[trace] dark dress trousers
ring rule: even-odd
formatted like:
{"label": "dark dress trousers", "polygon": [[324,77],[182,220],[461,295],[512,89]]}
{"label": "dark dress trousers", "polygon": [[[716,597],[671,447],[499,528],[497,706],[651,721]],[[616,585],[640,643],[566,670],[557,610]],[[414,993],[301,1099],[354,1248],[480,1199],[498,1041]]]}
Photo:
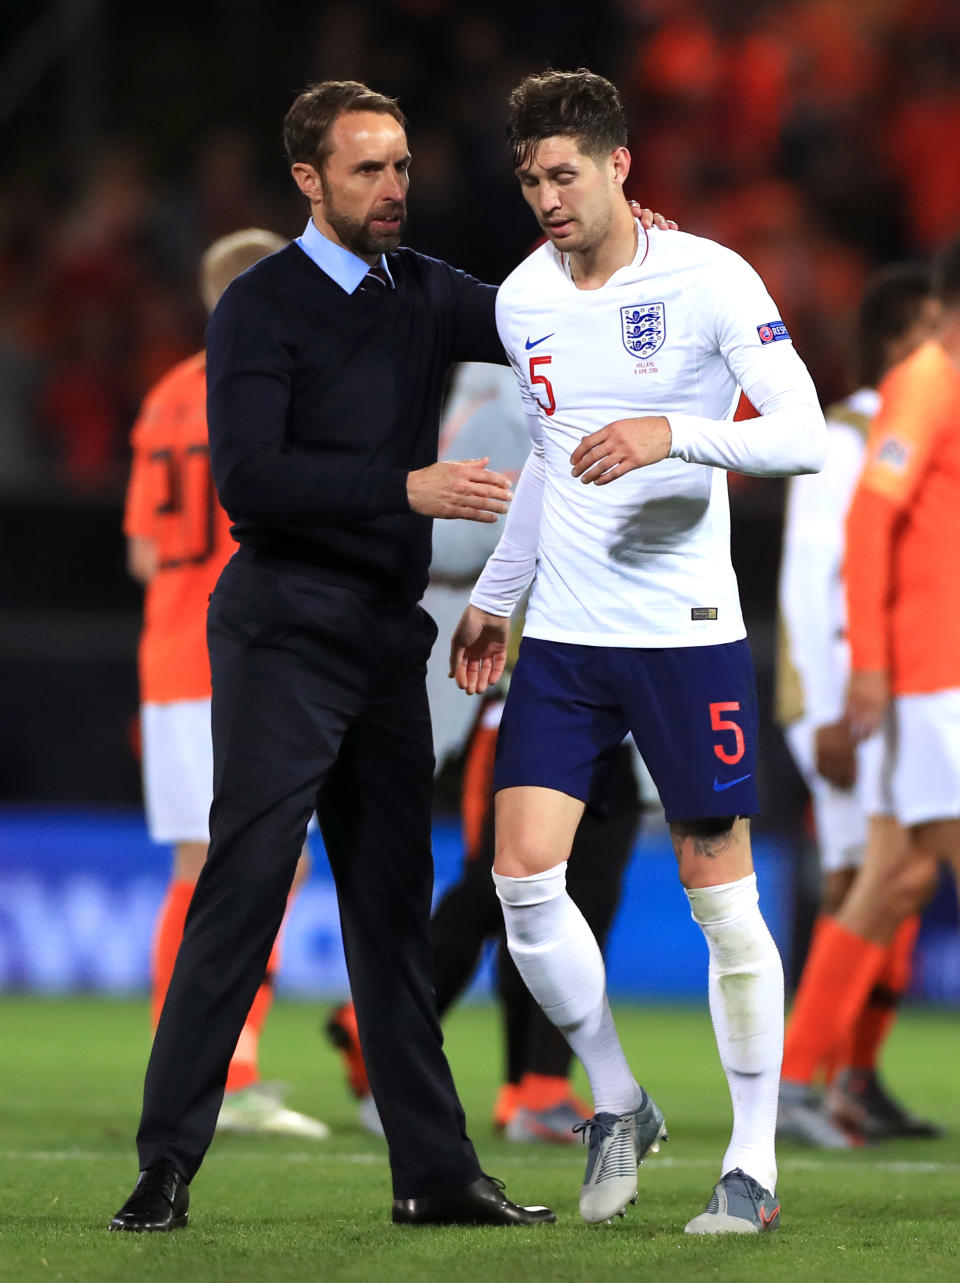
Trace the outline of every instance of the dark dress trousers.
{"label": "dark dress trousers", "polygon": [[138,1145],[141,1169],[168,1162],[192,1179],[213,1136],[231,1054],[266,968],[312,811],[317,810],[338,893],[345,953],[371,1085],[388,1141],[395,1198],[415,1198],[468,1185],[480,1171],[442,1046],[434,998],[429,919],[433,872],[430,843],[433,752],[423,674],[437,629],[418,603],[427,579],[432,522],[409,510],[406,473],[435,462],[443,387],[450,365],[460,360],[504,361],[494,325],[494,290],[442,263],[403,249],[387,256],[395,290],[346,293],[295,244],[251,267],[229,287],[211,319],[207,339],[208,416],[214,477],[240,546],[211,596],[208,631],[213,687],[214,794],[209,857],[197,885],[148,1067]]}

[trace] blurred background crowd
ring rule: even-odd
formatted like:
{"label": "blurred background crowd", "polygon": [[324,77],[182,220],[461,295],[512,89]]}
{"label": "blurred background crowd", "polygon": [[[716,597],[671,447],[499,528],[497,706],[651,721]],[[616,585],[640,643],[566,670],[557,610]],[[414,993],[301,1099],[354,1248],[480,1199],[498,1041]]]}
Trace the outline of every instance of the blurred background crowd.
{"label": "blurred background crowd", "polygon": [[115,490],[123,481],[131,419],[151,382],[201,342],[203,318],[194,284],[197,255],[213,238],[240,226],[262,224],[295,236],[304,218],[282,160],[278,125],[293,94],[311,78],[354,76],[399,97],[410,119],[414,164],[408,241],[492,281],[499,281],[531,244],[532,224],[517,195],[501,136],[507,91],[531,68],[587,64],[621,86],[630,119],[634,163],[629,194],[747,255],[778,299],[826,400],[847,389],[850,318],[866,271],[879,262],[927,253],[960,226],[960,8],[951,0],[613,0],[579,6],[411,0],[273,5],[254,0],[164,4],[148,13],[110,0],[52,0],[41,5],[5,4],[0,123],[0,464],[4,488],[53,482],[76,494]]}
{"label": "blurred background crowd", "polygon": [[[502,137],[508,91],[531,69],[586,65],[619,84],[631,124],[630,196],[743,253],[768,284],[826,403],[852,389],[851,328],[863,281],[882,262],[924,258],[960,228],[960,5],[954,0],[601,0],[579,5],[438,0],[283,0],[166,0],[148,9],[109,0],[6,0],[0,6],[0,696],[0,802],[138,803],[135,652],[140,596],[125,575],[120,521],[132,423],[145,392],[171,365],[202,346],[204,314],[196,289],[197,256],[215,237],[252,224],[297,236],[307,218],[284,164],[279,126],[293,96],[313,78],[357,78],[398,97],[409,118],[413,162],[407,243],[496,283],[531,247],[535,227],[517,191]],[[739,480],[733,487],[734,549],[764,697],[769,695],[782,496],[780,483]],[[775,731],[768,727],[763,784],[767,828],[795,830],[804,795]]]}

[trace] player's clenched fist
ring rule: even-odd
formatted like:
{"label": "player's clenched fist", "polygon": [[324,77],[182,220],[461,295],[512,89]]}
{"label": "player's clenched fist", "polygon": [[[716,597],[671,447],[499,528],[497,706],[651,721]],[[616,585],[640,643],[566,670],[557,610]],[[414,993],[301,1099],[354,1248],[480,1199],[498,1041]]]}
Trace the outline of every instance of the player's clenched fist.
{"label": "player's clenched fist", "polygon": [[469,694],[482,693],[498,682],[505,668],[509,633],[509,618],[489,614],[469,604],[452,637],[449,676],[455,679],[458,686]]}
{"label": "player's clenched fist", "polygon": [[845,717],[835,722],[818,726],[814,734],[814,762],[818,774],[839,789],[851,789],[855,783],[857,774],[856,741]]}
{"label": "player's clenched fist", "polygon": [[593,483],[603,485],[631,471],[660,461],[668,457],[672,442],[672,435],[668,420],[663,416],[644,417],[618,420],[585,437],[571,455],[572,473],[585,484]]}
{"label": "player's clenched fist", "polygon": [[506,512],[512,495],[510,481],[506,476],[487,470],[488,458],[461,461],[443,461],[409,473],[407,479],[407,494],[411,509],[423,515],[451,519],[458,518],[486,522],[496,521],[498,515]]}

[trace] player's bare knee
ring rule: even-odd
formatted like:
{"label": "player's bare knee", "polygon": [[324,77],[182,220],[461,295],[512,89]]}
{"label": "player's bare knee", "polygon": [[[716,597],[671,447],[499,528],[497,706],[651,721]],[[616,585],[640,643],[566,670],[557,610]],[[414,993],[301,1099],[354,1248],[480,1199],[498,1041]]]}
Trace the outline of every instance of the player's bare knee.
{"label": "player's bare knee", "polygon": [[824,875],[821,894],[821,910],[828,915],[836,915],[840,909],[851,889],[857,870],[845,868],[830,871]]}
{"label": "player's bare knee", "polygon": [[734,881],[750,874],[753,870],[747,823],[743,816],[732,815],[716,817],[700,817],[689,820],[672,821],[670,825],[671,837],[681,882],[686,888],[715,886]]}
{"label": "player's bare knee", "polygon": [[196,883],[207,857],[208,845],[205,841],[184,841],[176,844],[174,852],[174,877],[178,880]]}
{"label": "player's bare knee", "polygon": [[[923,864],[918,864],[917,912],[921,912],[932,899],[937,889],[939,877],[939,863],[934,860],[928,860]],[[954,877],[960,883],[960,857],[954,865]]]}
{"label": "player's bare knee", "polygon": [[312,867],[312,863],[308,847],[305,845],[299,857],[291,889],[291,893],[298,891],[304,884],[309,879]]}
{"label": "player's bare knee", "polygon": [[921,857],[905,861],[886,887],[886,903],[901,918],[905,918],[921,911],[932,894],[936,880],[936,862]]}
{"label": "player's bare knee", "polygon": [[681,879],[685,881],[685,866],[705,860],[713,862],[728,855],[736,849],[735,825],[739,817],[734,816],[700,818],[689,820],[672,821],[669,826],[674,851],[681,874]]}
{"label": "player's bare knee", "polygon": [[515,878],[529,877],[566,863],[566,857],[533,841],[515,840],[498,846],[494,863],[494,872],[500,876]]}

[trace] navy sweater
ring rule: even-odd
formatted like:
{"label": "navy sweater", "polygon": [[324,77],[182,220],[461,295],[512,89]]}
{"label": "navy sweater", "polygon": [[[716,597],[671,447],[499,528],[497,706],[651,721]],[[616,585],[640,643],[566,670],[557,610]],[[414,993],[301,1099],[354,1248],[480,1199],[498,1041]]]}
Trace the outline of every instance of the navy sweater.
{"label": "navy sweater", "polygon": [[407,473],[436,462],[443,390],[450,365],[460,361],[505,362],[493,319],[496,290],[441,262],[403,248],[387,256],[396,289],[385,293],[358,291],[349,296],[294,243],[250,268],[229,286],[211,317],[207,332],[207,406],[212,469],[220,499],[232,520],[234,536],[251,556],[308,564],[318,576],[398,604],[418,601],[427,583],[432,519],[411,512],[406,493]]}

